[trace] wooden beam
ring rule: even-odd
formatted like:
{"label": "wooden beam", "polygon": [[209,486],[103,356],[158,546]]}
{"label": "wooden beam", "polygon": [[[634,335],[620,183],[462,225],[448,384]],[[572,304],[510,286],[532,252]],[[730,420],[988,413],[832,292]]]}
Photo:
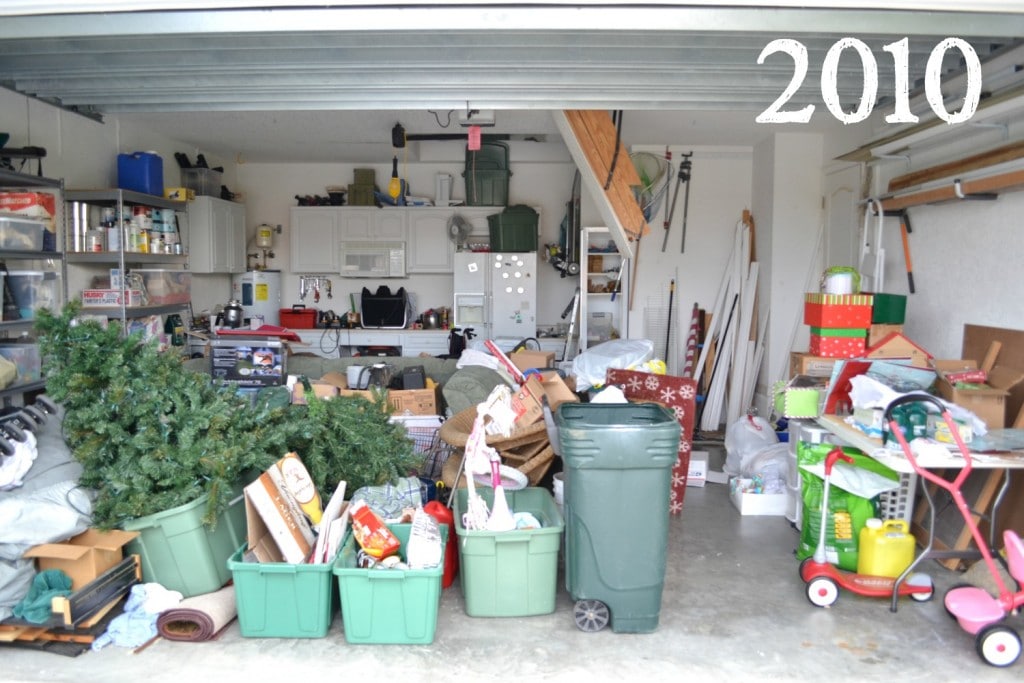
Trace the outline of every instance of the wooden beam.
{"label": "wooden beam", "polygon": [[1024,157],[1024,140],[997,148],[962,159],[926,168],[893,178],[889,183],[888,192],[894,192],[932,181],[957,175],[1011,161]]}
{"label": "wooden beam", "polygon": [[[948,185],[928,190],[923,190],[900,196],[883,199],[881,203],[884,211],[897,211],[911,207],[961,199],[958,195],[956,184],[952,182]],[[959,186],[961,195],[983,194],[1024,189],[1024,169],[961,182]]]}
{"label": "wooden beam", "polygon": [[618,249],[626,258],[634,259],[638,239],[650,231],[632,187],[640,184],[639,176],[624,145],[620,141],[619,154],[609,188],[604,187],[615,150],[616,132],[609,113],[605,111],[567,110],[553,112],[552,116],[581,174],[582,182],[593,197],[601,216],[609,228]]}

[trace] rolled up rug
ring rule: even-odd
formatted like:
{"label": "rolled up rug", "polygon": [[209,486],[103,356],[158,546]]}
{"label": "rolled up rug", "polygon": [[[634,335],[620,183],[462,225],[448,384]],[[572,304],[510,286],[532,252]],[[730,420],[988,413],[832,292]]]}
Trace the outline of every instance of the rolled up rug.
{"label": "rolled up rug", "polygon": [[237,616],[237,609],[234,585],[229,585],[217,591],[194,596],[182,600],[178,606],[162,612],[157,619],[157,627],[159,635],[169,640],[193,642],[200,642],[212,639],[229,623]]}

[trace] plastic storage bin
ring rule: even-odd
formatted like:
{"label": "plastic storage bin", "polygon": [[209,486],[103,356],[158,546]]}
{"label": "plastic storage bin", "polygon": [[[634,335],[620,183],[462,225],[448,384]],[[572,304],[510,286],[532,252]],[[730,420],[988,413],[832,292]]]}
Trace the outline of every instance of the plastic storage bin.
{"label": "plastic storage bin", "polygon": [[222,180],[222,173],[206,168],[183,168],[181,171],[181,180],[182,184],[185,188],[193,191],[196,195],[216,197],[220,197]]}
{"label": "plastic storage bin", "polygon": [[[435,636],[440,599],[443,565],[430,569],[405,570],[391,569],[360,569],[356,563],[357,543],[350,533],[334,563],[333,571],[338,581],[345,640],[351,644],[431,644]],[[399,553],[403,560],[412,524],[393,524],[388,526],[401,543]],[[448,526],[440,525],[443,543],[447,542]]]}
{"label": "plastic storage bin", "polygon": [[677,459],[681,427],[673,412],[660,405],[648,403],[605,404],[595,403],[564,403],[557,408],[556,421],[564,465],[564,495],[566,546],[565,587],[576,602],[574,614],[578,628],[585,631],[598,631],[610,622],[614,632],[649,632],[657,629],[664,581],[668,532],[671,471]]}
{"label": "plastic storage bin", "polygon": [[215,530],[211,531],[201,522],[208,502],[205,495],[185,505],[124,523],[121,528],[128,531],[137,531],[141,534],[125,547],[125,554],[136,554],[140,556],[144,581],[159,583],[169,590],[176,590],[186,597],[212,592],[224,586],[232,576],[226,563],[235,551],[246,539],[246,526],[244,501],[241,485],[231,505],[218,519]]}
{"label": "plastic storage bin", "polygon": [[[465,529],[462,522],[463,513],[467,510],[468,490],[463,488],[457,489],[454,510],[456,532],[459,538],[461,581],[466,613],[474,617],[506,617],[548,614],[555,610],[558,559],[564,523],[551,493],[544,488],[532,487],[504,493],[512,512],[528,512],[534,515],[543,526],[537,529],[496,532]],[[490,510],[493,505],[493,489],[481,488],[478,492],[486,501]]]}
{"label": "plastic storage bin", "polygon": [[149,152],[135,152],[130,154],[119,154],[117,163],[118,177],[118,188],[128,190],[162,197],[164,192],[163,171],[163,161],[159,155]]}
{"label": "plastic storage bin", "polygon": [[187,304],[191,299],[191,291],[192,273],[188,271],[164,269],[141,269],[135,268],[130,272],[140,274],[149,297],[150,305]]}
{"label": "plastic storage bin", "polygon": [[338,605],[332,571],[332,563],[306,564],[245,562],[243,558],[246,548],[244,543],[230,558],[227,565],[233,577],[240,631],[243,637],[267,637],[308,638],[323,637],[327,634]]}
{"label": "plastic storage bin", "polygon": [[41,372],[41,358],[38,344],[22,343],[0,344],[0,355],[15,364],[17,371],[17,381],[22,383],[39,381],[42,377]]}
{"label": "plastic storage bin", "polygon": [[36,219],[0,215],[0,249],[13,250],[38,251],[43,249],[43,240],[45,228],[45,221]]}
{"label": "plastic storage bin", "polygon": [[536,211],[531,207],[523,205],[518,205],[508,208],[501,212],[488,216],[490,245],[491,251],[500,252],[532,252],[537,251],[538,239],[538,225],[539,217]]}
{"label": "plastic storage bin", "polygon": [[507,170],[478,170],[468,171],[463,174],[466,186],[466,206],[506,206],[508,202],[508,194],[511,172]]}
{"label": "plastic storage bin", "polygon": [[39,308],[44,307],[53,310],[57,302],[57,276],[56,272],[42,271],[13,270],[8,272],[7,278],[10,284],[15,303],[23,320],[30,320],[35,318],[35,311]]}

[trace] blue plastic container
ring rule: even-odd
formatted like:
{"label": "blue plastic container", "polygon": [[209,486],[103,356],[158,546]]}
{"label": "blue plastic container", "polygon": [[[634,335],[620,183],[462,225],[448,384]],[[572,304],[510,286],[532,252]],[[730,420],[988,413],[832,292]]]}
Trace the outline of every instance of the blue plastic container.
{"label": "blue plastic container", "polygon": [[118,188],[128,190],[162,197],[164,192],[163,173],[163,161],[159,155],[149,152],[136,152],[129,154],[118,154]]}

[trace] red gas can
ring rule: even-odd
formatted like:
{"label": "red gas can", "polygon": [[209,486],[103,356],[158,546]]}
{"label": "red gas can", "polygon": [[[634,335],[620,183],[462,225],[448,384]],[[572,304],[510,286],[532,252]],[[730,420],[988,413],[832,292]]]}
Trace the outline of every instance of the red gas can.
{"label": "red gas can", "polygon": [[448,524],[448,536],[445,553],[444,568],[442,579],[442,588],[448,588],[453,582],[458,570],[458,555],[457,538],[452,511],[448,507],[437,501],[430,501],[423,506],[424,511],[436,519],[439,524]]}

